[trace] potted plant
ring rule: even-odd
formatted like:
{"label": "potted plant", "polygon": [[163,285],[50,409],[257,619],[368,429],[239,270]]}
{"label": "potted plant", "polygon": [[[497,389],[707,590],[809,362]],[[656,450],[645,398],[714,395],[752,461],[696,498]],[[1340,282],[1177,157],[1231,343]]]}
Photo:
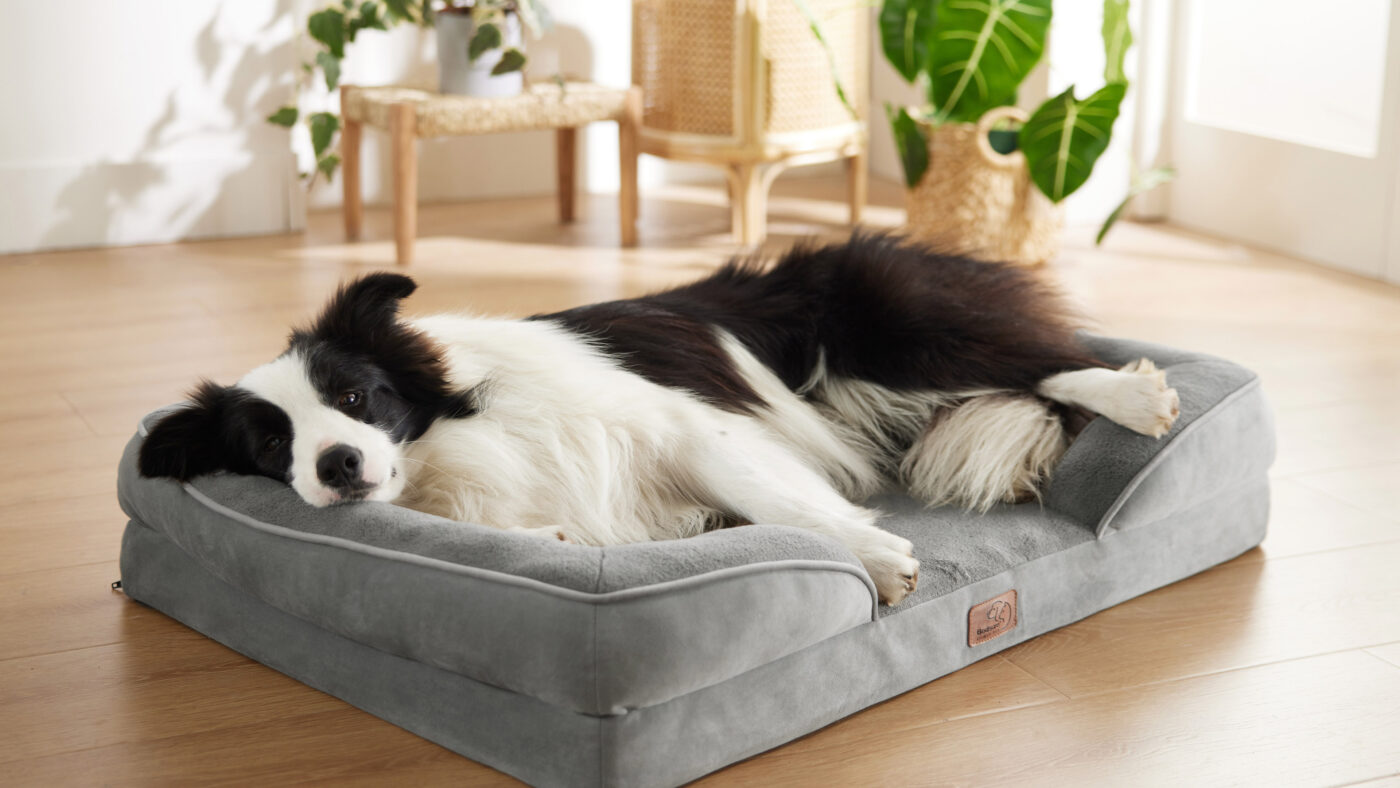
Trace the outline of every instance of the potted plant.
{"label": "potted plant", "polygon": [[535,36],[545,24],[545,10],[540,0],[450,0],[442,6],[432,0],[342,0],[308,16],[307,33],[317,46],[313,59],[302,63],[296,87],[298,103],[285,105],[267,117],[268,122],[292,129],[303,117],[311,138],[315,167],[301,174],[311,187],[319,173],[330,179],[341,162],[334,143],[340,127],[339,115],[326,109],[306,113],[300,105],[312,102],[310,87],[321,81],[332,94],[338,86],[347,46],[364,30],[385,31],[401,23],[430,27],[445,20],[449,33],[439,32],[440,79],[443,92],[477,95],[508,95],[521,91],[521,72],[527,61],[519,45],[521,24]]}
{"label": "potted plant", "polygon": [[438,11],[436,25],[440,80],[440,92],[485,97],[509,96],[520,93],[523,88],[522,70],[527,60],[522,50],[522,27],[537,39],[544,25],[544,7],[536,0],[454,0]]}
{"label": "potted plant", "polygon": [[[1109,142],[1127,87],[1123,61],[1132,42],[1127,0],[1105,0],[1102,34],[1106,56],[1104,85],[1081,99],[1073,86],[1046,101],[1028,115],[1015,107],[1019,87],[1041,57],[1052,20],[1052,0],[945,0],[884,0],[879,19],[883,52],[898,74],[924,90],[929,102],[921,107],[886,107],[905,174],[911,234],[957,250],[1028,264],[1045,262],[1056,254],[1063,214],[1058,204],[1084,184]],[[1170,175],[1158,169],[1140,177],[1127,199]],[[1105,223],[1100,239],[1125,206],[1120,205]]]}

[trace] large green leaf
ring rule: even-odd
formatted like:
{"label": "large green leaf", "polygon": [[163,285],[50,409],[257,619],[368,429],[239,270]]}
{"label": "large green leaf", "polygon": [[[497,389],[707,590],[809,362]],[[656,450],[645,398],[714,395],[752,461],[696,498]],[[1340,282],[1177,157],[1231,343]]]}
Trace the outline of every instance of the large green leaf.
{"label": "large green leaf", "polygon": [[834,52],[831,48],[820,21],[805,0],[792,0],[799,13],[803,16],[815,40],[823,50],[826,57],[834,89],[838,98],[853,119],[859,120],[859,113],[849,99],[840,77],[839,69]]}
{"label": "large green leaf", "polygon": [[325,45],[336,58],[344,58],[345,30],[345,17],[343,11],[333,8],[328,8],[313,14],[309,17],[307,27],[309,35],[315,40]]}
{"label": "large green leaf", "polygon": [[413,10],[409,4],[409,0],[385,0],[385,6],[388,16],[397,21],[404,21],[411,22],[415,21]]}
{"label": "large green leaf", "polygon": [[501,47],[502,37],[500,29],[497,25],[487,23],[478,26],[469,43],[468,50],[469,60],[474,63],[483,53]]}
{"label": "large green leaf", "polygon": [[1107,83],[1127,81],[1124,69],[1125,56],[1134,41],[1128,19],[1129,0],[1104,0],[1102,35],[1105,49],[1106,61],[1104,76]]}
{"label": "large green leaf", "polygon": [[358,13],[347,17],[346,34],[347,42],[354,42],[359,31],[369,29],[388,31],[387,21],[383,14],[383,6],[373,0],[365,0],[359,8]]}
{"label": "large green leaf", "polygon": [[896,108],[886,101],[885,110],[891,126],[905,175],[906,185],[912,189],[920,182],[928,167],[928,143],[919,125],[904,107]]}
{"label": "large green leaf", "polygon": [[298,118],[298,109],[294,106],[283,106],[266,118],[269,123],[289,128],[295,124]]}
{"label": "large green leaf", "polygon": [[501,60],[493,67],[490,73],[493,76],[522,70],[527,62],[526,56],[518,49],[514,48],[508,48],[502,52]]}
{"label": "large green leaf", "polygon": [[919,72],[929,63],[929,47],[934,31],[935,14],[939,0],[884,0],[879,17],[879,23],[883,52],[890,63],[908,82],[913,83]]}
{"label": "large green leaf", "polygon": [[929,88],[934,120],[972,122],[991,108],[1015,103],[1019,86],[1041,57],[1052,14],[1050,0],[941,0],[937,12],[937,23],[928,68],[931,79]]}
{"label": "large green leaf", "polygon": [[1109,231],[1119,219],[1133,199],[1141,194],[1173,180],[1177,174],[1175,168],[1170,166],[1165,166],[1152,169],[1138,174],[1133,177],[1129,190],[1124,198],[1105,220],[1096,237],[1095,244],[1100,245]]}
{"label": "large green leaf", "polygon": [[316,54],[315,61],[324,74],[327,90],[334,91],[339,84],[341,61],[328,51],[321,51]]}
{"label": "large green leaf", "polygon": [[319,159],[329,147],[334,134],[339,130],[339,118],[332,113],[322,112],[311,114],[308,119],[312,139],[314,155]]}
{"label": "large green leaf", "polygon": [[1124,83],[1110,83],[1081,101],[1074,98],[1073,86],[1040,106],[1021,129],[1020,146],[1026,157],[1032,179],[1051,200],[1057,203],[1079,188],[1088,179],[1097,160],[1109,144],[1114,123],[1127,87]]}

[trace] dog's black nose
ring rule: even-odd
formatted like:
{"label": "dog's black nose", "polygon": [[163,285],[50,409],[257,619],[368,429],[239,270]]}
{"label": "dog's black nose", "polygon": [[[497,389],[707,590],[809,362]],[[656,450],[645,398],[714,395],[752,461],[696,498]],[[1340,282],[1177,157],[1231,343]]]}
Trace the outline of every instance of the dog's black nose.
{"label": "dog's black nose", "polygon": [[317,462],[317,474],[320,481],[333,489],[342,490],[359,486],[362,482],[361,473],[363,455],[357,448],[344,444],[336,444],[322,453]]}

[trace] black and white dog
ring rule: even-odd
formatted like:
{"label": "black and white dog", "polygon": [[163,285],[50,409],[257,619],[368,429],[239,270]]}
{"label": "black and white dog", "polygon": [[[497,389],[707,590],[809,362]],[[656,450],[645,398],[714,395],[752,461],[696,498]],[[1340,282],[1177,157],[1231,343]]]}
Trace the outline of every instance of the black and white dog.
{"label": "black and white dog", "polygon": [[896,604],[914,589],[919,565],[908,541],[876,527],[877,513],[854,503],[893,483],[929,502],[981,509],[1034,496],[1069,442],[1065,419],[1084,408],[1149,436],[1165,434],[1177,415],[1177,395],[1148,360],[1109,370],[1077,346],[1070,316],[1052,290],[1021,269],[938,254],[891,238],[866,235],[836,246],[796,248],[771,267],[736,261],[694,284],[635,299],[592,305],[522,320],[446,315],[403,321],[397,307],[416,287],[405,275],[374,273],[342,288],[310,328],[292,333],[286,353],[227,387],[204,381],[189,404],[158,422],[142,447],[139,469],[147,476],[181,479],[221,470],[282,479],[315,507],[358,500],[389,501],[450,518],[594,545],[676,538],[731,524],[760,521],[807,528],[838,538],[864,563],[886,604]]}

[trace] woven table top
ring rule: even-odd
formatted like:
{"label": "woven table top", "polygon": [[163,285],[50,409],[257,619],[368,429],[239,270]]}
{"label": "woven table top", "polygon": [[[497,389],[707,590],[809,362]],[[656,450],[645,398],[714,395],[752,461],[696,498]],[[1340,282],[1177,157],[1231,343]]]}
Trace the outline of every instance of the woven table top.
{"label": "woven table top", "polygon": [[520,95],[501,98],[484,98],[440,94],[420,87],[400,86],[366,87],[348,86],[344,92],[342,112],[347,119],[382,129],[389,129],[390,108],[397,103],[411,103],[416,109],[416,136],[425,137],[477,134],[572,127],[598,121],[618,120],[623,117],[627,91],[584,82],[566,82],[563,87],[556,83],[531,84]]}

